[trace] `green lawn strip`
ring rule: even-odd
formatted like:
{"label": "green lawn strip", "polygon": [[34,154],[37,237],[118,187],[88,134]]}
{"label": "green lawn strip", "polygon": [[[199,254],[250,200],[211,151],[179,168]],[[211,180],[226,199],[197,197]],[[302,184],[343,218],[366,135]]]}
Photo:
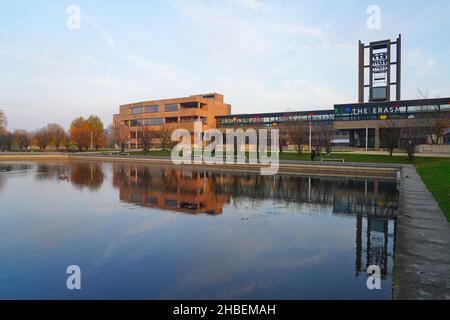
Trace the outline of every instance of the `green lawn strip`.
{"label": "green lawn strip", "polygon": [[441,159],[443,160],[434,163],[428,164],[420,164],[416,165],[416,168],[423,181],[434,197],[438,203],[441,209],[449,222],[450,222],[450,159]]}

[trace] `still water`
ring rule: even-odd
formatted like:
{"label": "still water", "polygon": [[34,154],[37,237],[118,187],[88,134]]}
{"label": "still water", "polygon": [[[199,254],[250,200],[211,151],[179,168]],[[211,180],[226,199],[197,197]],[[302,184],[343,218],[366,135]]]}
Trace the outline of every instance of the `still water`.
{"label": "still water", "polygon": [[[81,162],[0,162],[0,299],[318,299],[389,299],[391,294],[398,192],[395,182],[383,181],[278,176],[270,177],[248,174],[199,171],[169,167],[111,163]],[[367,269],[368,265],[379,265],[382,275],[381,290],[367,290]],[[68,291],[66,267],[77,264],[81,269],[81,290]]]}

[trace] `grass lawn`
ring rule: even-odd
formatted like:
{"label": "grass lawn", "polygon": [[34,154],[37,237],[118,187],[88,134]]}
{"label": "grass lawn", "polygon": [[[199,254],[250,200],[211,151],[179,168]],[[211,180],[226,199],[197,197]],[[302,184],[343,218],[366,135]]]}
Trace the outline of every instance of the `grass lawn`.
{"label": "grass lawn", "polygon": [[450,222],[450,159],[448,158],[446,159],[441,159],[441,161],[436,161],[429,163],[420,163],[415,165],[417,170],[425,184],[439,204],[446,217]]}

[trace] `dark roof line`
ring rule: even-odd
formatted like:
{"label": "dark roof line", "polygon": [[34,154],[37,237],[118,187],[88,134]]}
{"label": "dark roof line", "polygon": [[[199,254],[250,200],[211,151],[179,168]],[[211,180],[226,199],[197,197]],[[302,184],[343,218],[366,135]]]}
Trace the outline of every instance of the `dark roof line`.
{"label": "dark roof line", "polygon": [[[450,97],[448,98],[435,98],[425,99],[405,100],[382,102],[355,103],[343,104],[335,104],[334,107],[342,107],[346,106],[350,107],[361,106],[367,107],[384,105],[385,106],[403,105],[412,106],[450,104]],[[297,111],[276,112],[266,113],[254,113],[234,114],[222,116],[216,116],[216,118],[250,117],[260,116],[261,117],[266,117],[288,115],[298,115],[321,114],[327,114],[334,113],[334,109],[327,109],[325,110]]]}

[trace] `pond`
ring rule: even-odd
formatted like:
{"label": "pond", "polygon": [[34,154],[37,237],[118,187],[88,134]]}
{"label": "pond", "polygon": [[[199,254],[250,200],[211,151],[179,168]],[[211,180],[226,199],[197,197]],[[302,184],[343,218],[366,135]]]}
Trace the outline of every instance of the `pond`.
{"label": "pond", "polygon": [[[90,162],[47,162],[0,162],[0,299],[389,299],[391,294],[396,224],[399,196],[396,181],[288,176],[262,176],[254,174],[216,172],[167,166]],[[81,290],[68,290],[66,268],[75,264],[81,268]],[[367,267],[375,264],[381,269],[381,290],[367,289]]]}

